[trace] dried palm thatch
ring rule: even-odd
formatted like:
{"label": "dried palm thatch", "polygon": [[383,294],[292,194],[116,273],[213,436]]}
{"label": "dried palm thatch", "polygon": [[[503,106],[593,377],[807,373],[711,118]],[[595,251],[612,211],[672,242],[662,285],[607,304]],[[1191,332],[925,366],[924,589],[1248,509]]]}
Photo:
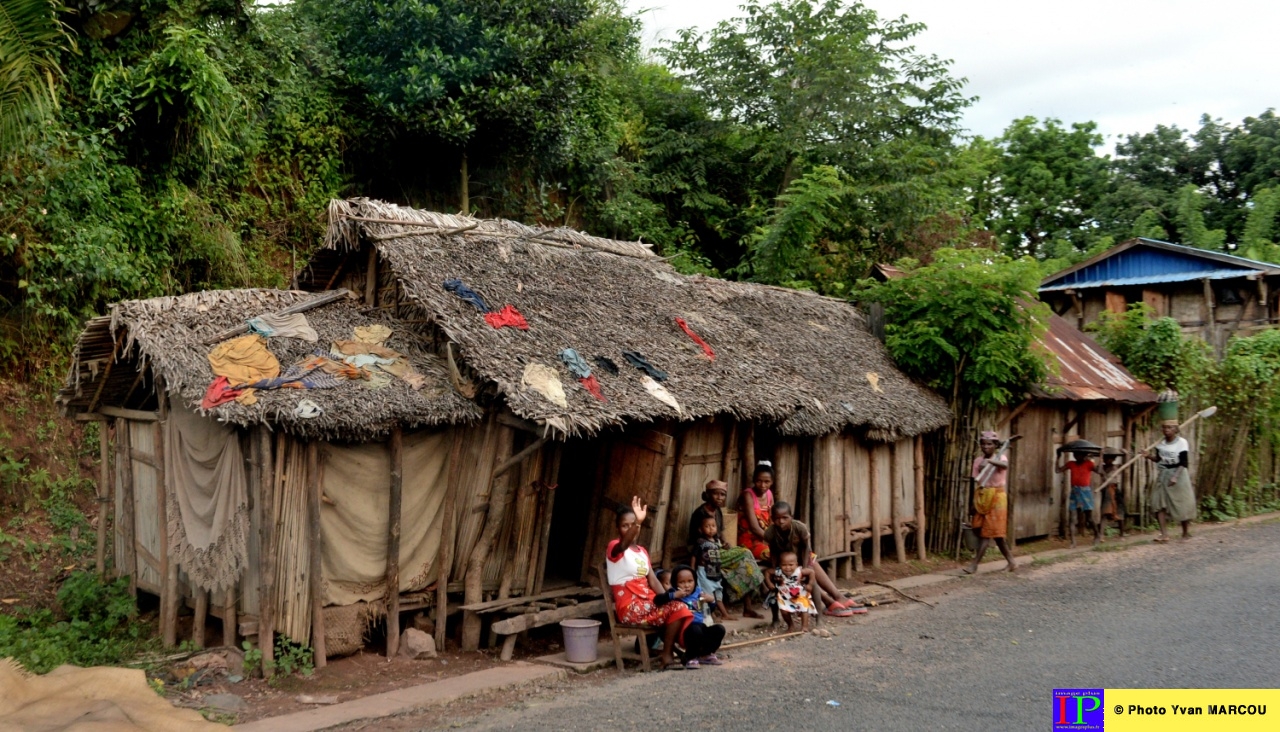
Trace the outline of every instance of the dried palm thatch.
{"label": "dried palm thatch", "polygon": [[[147,367],[162,378],[171,399],[197,411],[204,393],[214,376],[207,357],[212,347],[204,341],[212,335],[262,314],[277,311],[314,297],[312,293],[259,289],[202,292],[115,304],[109,315],[90,320],[78,341],[68,379],[58,398],[68,414],[88,411],[99,405],[123,406],[137,388]],[[417,392],[398,378],[383,388],[369,389],[361,382],[347,382],[333,389],[257,391],[257,403],[249,407],[233,402],[215,408],[208,413],[222,421],[240,425],[271,423],[301,437],[358,441],[378,438],[397,423],[407,427],[475,421],[482,410],[450,388],[443,361],[423,349],[419,339],[391,318],[377,311],[365,311],[349,300],[341,300],[306,312],[306,317],[319,336],[317,344],[286,337],[268,338],[268,346],[284,368],[318,350],[327,351],[332,340],[351,339],[353,327],[381,323],[393,329],[387,346],[404,354],[428,382]],[[304,397],[321,406],[322,415],[307,419],[296,417],[293,410]]]}
{"label": "dried palm thatch", "polygon": [[[697,418],[723,413],[776,425],[783,434],[822,434],[849,428],[861,429],[874,439],[891,439],[932,430],[950,421],[943,401],[896,370],[882,344],[867,331],[861,314],[845,302],[799,291],[680,274],[643,244],[602,239],[563,229],[540,229],[500,220],[481,220],[416,210],[366,199],[331,202],[327,249],[314,262],[311,281],[323,289],[345,265],[365,261],[355,253],[371,242],[394,275],[404,296],[441,330],[472,371],[495,384],[514,413],[572,435],[589,434],[623,422]],[[493,308],[514,304],[529,322],[529,331],[490,328],[478,311],[443,288],[443,281],[457,277],[479,292]],[[565,348],[575,348],[588,362],[600,355],[619,365],[619,375],[593,368],[608,402],[596,401],[558,358]],[[638,351],[671,377],[663,385],[681,406],[678,410],[651,395],[642,384],[640,371],[627,365],[621,352]],[[565,387],[567,408],[521,385],[529,364],[552,367]],[[714,361],[677,326],[680,317],[715,350]]]}

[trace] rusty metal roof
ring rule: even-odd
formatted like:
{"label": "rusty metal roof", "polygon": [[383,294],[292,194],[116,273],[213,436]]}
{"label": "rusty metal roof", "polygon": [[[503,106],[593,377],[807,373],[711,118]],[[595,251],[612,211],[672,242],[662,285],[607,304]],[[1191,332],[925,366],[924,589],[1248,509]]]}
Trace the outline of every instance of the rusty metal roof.
{"label": "rusty metal roof", "polygon": [[1032,390],[1034,397],[1075,401],[1092,400],[1111,400],[1129,403],[1153,403],[1157,401],[1157,393],[1148,385],[1138,380],[1125,369],[1116,357],[1087,335],[1078,330],[1062,317],[1051,315],[1046,333],[1042,336],[1041,343],[1057,361],[1058,373],[1047,378],[1045,384]]}

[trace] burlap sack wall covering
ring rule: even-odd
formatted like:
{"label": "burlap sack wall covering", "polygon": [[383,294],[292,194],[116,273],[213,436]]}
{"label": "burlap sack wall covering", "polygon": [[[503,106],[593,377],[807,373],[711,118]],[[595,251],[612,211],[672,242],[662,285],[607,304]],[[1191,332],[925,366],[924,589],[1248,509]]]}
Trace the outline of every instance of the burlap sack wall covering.
{"label": "burlap sack wall covering", "polygon": [[165,424],[165,460],[168,496],[167,505],[171,554],[196,585],[212,591],[232,586],[240,576],[247,559],[247,533],[250,524],[247,495],[247,477],[238,434],[234,429],[174,405]]}
{"label": "burlap sack wall covering", "polygon": [[[390,456],[386,443],[345,446],[329,444],[324,447],[323,498],[321,507],[322,567],[325,605],[350,605],[359,601],[376,602],[384,599],[389,518]],[[452,430],[406,433],[402,443],[403,475],[400,557],[400,592],[423,590],[435,580],[434,563],[439,551],[448,458],[452,437]]]}

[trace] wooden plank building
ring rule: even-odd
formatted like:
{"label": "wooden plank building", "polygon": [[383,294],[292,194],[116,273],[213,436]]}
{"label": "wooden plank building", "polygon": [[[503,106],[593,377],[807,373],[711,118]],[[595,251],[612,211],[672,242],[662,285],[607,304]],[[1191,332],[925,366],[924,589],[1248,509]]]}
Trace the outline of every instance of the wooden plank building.
{"label": "wooden plank building", "polygon": [[[392,653],[402,612],[425,610],[435,617],[438,644],[460,626],[463,648],[478,646],[483,628],[476,611],[447,623],[451,607],[490,608],[587,584],[612,530],[613,509],[638,494],[654,508],[641,539],[659,562],[682,553],[684,529],[707,479],[724,478],[736,498],[757,458],[773,458],[777,471],[776,495],[813,526],[816,550],[838,575],[846,576],[865,550],[877,564],[883,547],[904,560],[909,538],[923,552],[923,476],[919,438],[950,419],[943,401],[897,371],[854,307],[809,293],[679,274],[646,246],[496,220],[476,220],[357,199],[332,203],[326,247],[299,277],[306,292],[239,290],[121,303],[85,327],[61,399],[68,414],[107,421],[103,449],[116,455],[115,479],[100,488],[116,504],[114,567],[162,599],[166,641],[174,642],[178,605],[220,616],[263,640],[277,633],[316,647],[317,657],[353,650],[383,617]],[[256,403],[199,407],[213,376],[207,353],[257,315],[304,308],[319,341],[270,336],[266,345],[283,367],[351,336],[354,328],[381,325],[391,332],[384,344],[411,364],[416,380],[358,379],[332,388],[259,390]],[[215,430],[231,449],[227,472],[244,481],[245,555],[232,557],[229,584],[209,586],[212,560],[184,545],[182,534],[196,503],[179,490],[187,474],[147,455],[185,460],[194,429]],[[593,397],[561,358],[570,347],[590,364],[604,400]],[[486,300],[487,314],[444,287],[451,279],[464,283]],[[529,328],[495,327],[485,315],[516,308]],[[630,366],[624,351],[647,360],[649,372]]]}

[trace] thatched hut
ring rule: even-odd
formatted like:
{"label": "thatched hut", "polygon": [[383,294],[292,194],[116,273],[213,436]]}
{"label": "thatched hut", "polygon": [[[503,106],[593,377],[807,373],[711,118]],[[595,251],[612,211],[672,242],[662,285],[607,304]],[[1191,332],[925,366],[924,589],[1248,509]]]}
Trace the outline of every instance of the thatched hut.
{"label": "thatched hut", "polygon": [[[336,608],[360,607],[366,619],[386,612],[391,638],[404,610],[424,608],[435,616],[438,641],[444,640],[450,592],[463,593],[463,648],[479,643],[482,619],[516,615],[493,625],[502,634],[596,609],[594,602],[555,607],[585,581],[611,531],[611,509],[637,494],[656,509],[642,539],[657,561],[683,553],[685,526],[707,479],[724,478],[738,491],[757,457],[775,461],[778,499],[790,501],[814,530],[816,551],[842,577],[860,560],[862,540],[882,536],[903,560],[908,537],[924,532],[919,436],[949,421],[943,401],[899,373],[854,307],[816,294],[680,274],[643,244],[602,239],[571,231],[444,215],[360,199],[332,203],[326,247],[300,277],[302,287],[322,294],[256,293],[235,296],[278,299],[245,307],[212,307],[224,292],[118,305],[112,317],[90,322],[63,398],[70,411],[133,423],[137,410],[163,420],[199,401],[213,375],[206,362],[213,335],[279,305],[344,289],[357,294],[307,312],[308,319],[333,318],[337,330],[321,330],[319,343],[348,337],[355,323],[384,323],[393,334],[387,345],[410,360],[425,383],[415,389],[395,380],[385,393],[356,384],[314,394],[322,415],[308,420],[294,415],[301,393],[271,392],[251,407],[233,403],[207,411],[249,445],[248,480],[283,531],[259,522],[265,565],[280,570],[268,577],[239,576],[239,612],[255,615],[260,627],[321,646]],[[342,562],[353,538],[364,538],[357,567]],[[875,540],[868,551],[878,564],[883,541]],[[380,552],[386,571],[370,574]],[[302,354],[280,352],[281,364]],[[310,533],[286,530],[307,523]]]}

